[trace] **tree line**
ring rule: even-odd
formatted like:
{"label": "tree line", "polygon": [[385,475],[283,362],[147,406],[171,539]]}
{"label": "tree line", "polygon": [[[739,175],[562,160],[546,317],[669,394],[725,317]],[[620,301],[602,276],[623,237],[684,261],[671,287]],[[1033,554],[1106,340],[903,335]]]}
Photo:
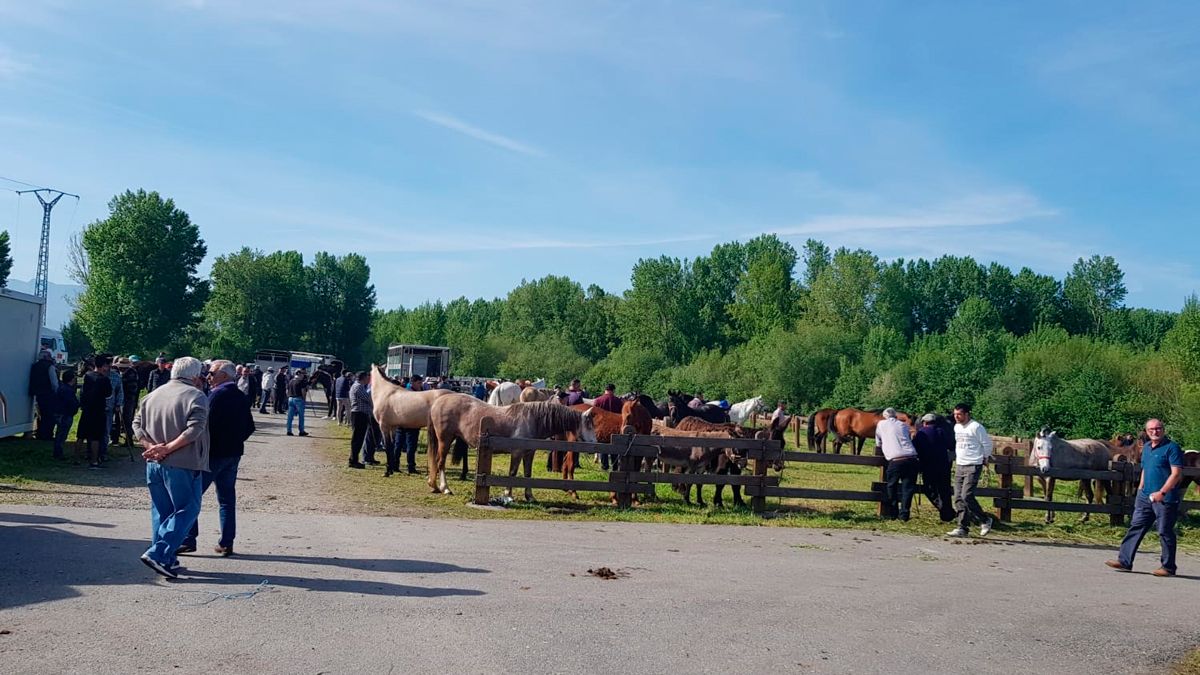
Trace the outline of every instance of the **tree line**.
{"label": "tree line", "polygon": [[544,377],[553,384],[579,377],[594,391],[607,383],[660,396],[671,387],[734,400],[760,394],[804,412],[823,406],[891,406],[915,412],[944,411],[962,400],[973,404],[979,417],[996,432],[1028,434],[1047,423],[1072,436],[1105,436],[1135,429],[1150,415],[1165,417],[1178,437],[1200,444],[1200,305],[1191,297],[1179,313],[1127,307],[1123,272],[1111,255],[1078,259],[1062,278],[951,254],[932,260],[883,260],[868,250],[832,249],[811,238],[799,249],[772,235],[718,244],[707,254],[690,260],[666,256],[638,260],[631,271],[630,289],[618,295],[556,274],[524,281],[502,298],[431,301],[409,308],[378,309],[364,257],[319,254],[306,264],[299,252],[242,250],[217,257],[207,280],[195,274],[206,249],[197,229],[170,200],[139,190],[114,197],[109,217],[86,227],[75,250],[75,273],[85,289],[67,333],[109,351],[190,353],[246,359],[264,347],[297,348],[339,355],[353,368],[383,362],[390,343],[447,345],[454,350],[453,371],[461,376]]}

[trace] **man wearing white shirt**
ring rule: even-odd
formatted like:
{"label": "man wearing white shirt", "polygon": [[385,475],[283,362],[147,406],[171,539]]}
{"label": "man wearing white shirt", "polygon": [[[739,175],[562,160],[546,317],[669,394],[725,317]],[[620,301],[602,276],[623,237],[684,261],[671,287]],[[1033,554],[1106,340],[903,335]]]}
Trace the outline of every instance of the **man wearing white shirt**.
{"label": "man wearing white shirt", "polygon": [[991,530],[993,521],[984,511],[975,497],[978,481],[985,463],[993,448],[991,439],[985,428],[971,418],[971,406],[961,402],[954,409],[955,424],[954,428],[956,447],[954,494],[958,527],[947,534],[954,537],[966,537],[972,522],[980,523],[980,536],[986,536]]}
{"label": "man wearing white shirt", "polygon": [[883,419],[876,426],[876,447],[888,461],[885,471],[886,483],[887,513],[905,522],[909,521],[911,505],[914,493],[919,464],[917,453],[911,439],[910,427],[898,419],[894,408],[889,407],[882,412]]}

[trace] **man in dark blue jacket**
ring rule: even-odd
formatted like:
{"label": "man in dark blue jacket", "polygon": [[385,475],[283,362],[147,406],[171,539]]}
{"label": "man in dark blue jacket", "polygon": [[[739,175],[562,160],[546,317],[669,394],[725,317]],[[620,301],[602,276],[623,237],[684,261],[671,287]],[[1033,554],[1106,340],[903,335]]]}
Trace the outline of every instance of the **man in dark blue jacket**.
{"label": "man in dark blue jacket", "polygon": [[36,400],[38,416],[35,436],[37,440],[53,440],[53,434],[56,412],[53,407],[54,399],[59,383],[57,371],[51,352],[47,349],[41,349],[39,359],[30,367],[28,394]]}
{"label": "man in dark blue jacket", "polygon": [[55,408],[57,415],[54,437],[53,458],[58,459],[63,459],[65,442],[73,424],[75,416],[79,409],[80,404],[76,391],[76,372],[69,369],[63,372],[61,380],[55,395]]}
{"label": "man in dark blue jacket", "polygon": [[950,462],[949,449],[953,447],[954,441],[952,430],[947,431],[948,421],[930,412],[921,418],[921,426],[913,438],[913,443],[918,455],[919,466],[922,474],[923,490],[933,505],[938,508],[940,517],[943,522],[948,522],[954,519],[956,515],[950,483]]}
{"label": "man in dark blue jacket", "polygon": [[[202,492],[215,482],[219,511],[221,537],[213,551],[223,556],[234,555],[233,544],[236,533],[236,499],[235,486],[239,464],[244,451],[244,442],[256,431],[250,408],[249,398],[237,388],[236,366],[229,360],[215,360],[209,367],[208,375],[211,385],[209,396],[208,428],[210,440],[209,470],[202,474]],[[197,551],[198,520],[177,552],[188,553]]]}

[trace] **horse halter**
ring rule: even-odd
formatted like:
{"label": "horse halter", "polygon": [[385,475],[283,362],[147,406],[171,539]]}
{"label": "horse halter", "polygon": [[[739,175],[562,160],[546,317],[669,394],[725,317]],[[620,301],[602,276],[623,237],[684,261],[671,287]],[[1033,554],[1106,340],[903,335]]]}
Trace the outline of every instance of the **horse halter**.
{"label": "horse halter", "polygon": [[[1033,450],[1034,456],[1038,463],[1039,469],[1044,472],[1050,468],[1052,449],[1052,442],[1053,434],[1045,436],[1040,436],[1035,439],[1033,446]],[[1041,465],[1043,461],[1046,463],[1043,469]]]}

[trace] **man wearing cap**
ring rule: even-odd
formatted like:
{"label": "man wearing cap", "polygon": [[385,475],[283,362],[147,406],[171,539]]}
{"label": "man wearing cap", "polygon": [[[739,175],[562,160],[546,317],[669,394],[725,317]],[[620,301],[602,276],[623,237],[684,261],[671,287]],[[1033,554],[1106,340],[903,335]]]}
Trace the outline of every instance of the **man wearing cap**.
{"label": "man wearing cap", "polygon": [[942,522],[949,522],[954,519],[956,514],[953,504],[953,494],[950,483],[950,459],[949,452],[953,447],[953,437],[937,424],[938,416],[930,412],[921,418],[921,425],[912,441],[918,455],[924,491],[930,501],[938,510]]}
{"label": "man wearing cap", "polygon": [[166,366],[166,358],[161,355],[156,358],[156,369],[152,371],[148,379],[147,388],[147,393],[153,392],[158,387],[167,383],[170,379],[170,371]]}
{"label": "man wearing cap", "polygon": [[109,444],[115,444],[119,441],[121,426],[116,416],[124,408],[124,392],[121,373],[117,368],[111,368],[108,374],[113,390],[112,396],[106,400],[106,435],[101,444],[101,462],[107,461]]}
{"label": "man wearing cap", "polygon": [[877,424],[875,438],[876,446],[888,461],[885,472],[887,505],[886,514],[906,522],[910,519],[911,504],[914,493],[919,464],[917,452],[911,440],[909,426],[897,419],[895,408],[888,407],[882,413],[883,419]]}
{"label": "man wearing cap", "polygon": [[35,399],[38,413],[38,420],[35,433],[35,439],[40,440],[52,441],[55,421],[54,398],[59,383],[56,368],[51,351],[43,348],[39,353],[39,359],[33,363],[30,369],[28,392]]}
{"label": "man wearing cap", "polygon": [[288,403],[286,423],[286,435],[293,436],[292,427],[293,419],[298,416],[299,436],[308,436],[304,423],[305,417],[306,397],[309,385],[306,370],[300,368],[294,377],[287,384]]}
{"label": "man wearing cap", "polygon": [[259,409],[260,414],[268,414],[267,405],[275,386],[276,374],[274,367],[269,367],[263,377],[262,385],[261,402]]}
{"label": "man wearing cap", "polygon": [[119,417],[121,424],[114,436],[115,443],[123,430],[125,435],[125,447],[133,447],[132,419],[136,412],[140,391],[140,380],[138,374],[133,365],[135,357],[121,358],[118,362],[123,399],[123,403],[119,412]]}

